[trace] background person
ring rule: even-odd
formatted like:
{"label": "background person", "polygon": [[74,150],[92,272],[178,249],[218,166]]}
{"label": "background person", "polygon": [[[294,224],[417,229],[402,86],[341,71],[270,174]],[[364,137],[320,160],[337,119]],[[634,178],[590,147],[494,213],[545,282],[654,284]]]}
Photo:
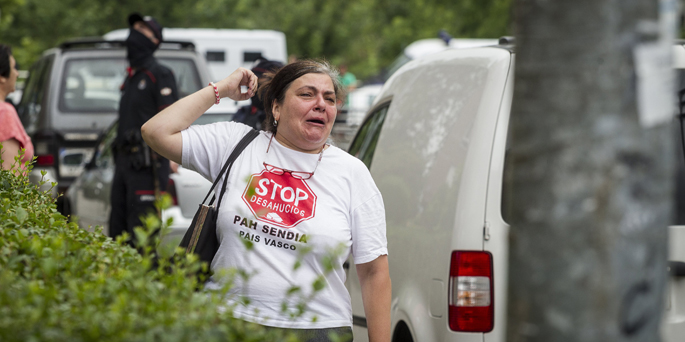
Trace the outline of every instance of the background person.
{"label": "background person", "polygon": [[356,88],[357,80],[355,75],[348,71],[348,68],[346,64],[341,64],[340,67],[340,80],[343,86],[347,92],[354,90]]}
{"label": "background person", "polygon": [[34,150],[30,138],[27,134],[20,120],[13,104],[6,102],[7,96],[15,90],[16,82],[19,74],[16,68],[16,61],[13,56],[10,47],[0,43],[0,142],[3,146],[1,159],[3,159],[2,168],[9,169],[14,162],[14,158],[18,155],[21,148],[25,148],[25,153],[22,159],[24,169],[33,156]]}
{"label": "background person", "polygon": [[[263,124],[266,118],[266,113],[264,109],[264,105],[257,95],[251,99],[251,104],[246,106],[242,106],[235,114],[232,121],[239,122],[249,126],[257,130],[261,130],[263,128]],[[266,59],[259,59],[251,70],[258,78],[258,84],[260,85],[266,81],[266,78],[262,76],[267,72],[271,72],[279,69],[284,65],[280,62],[276,61],[270,61]]]}
{"label": "background person", "polygon": [[[346,64],[341,64],[339,67],[340,70],[339,79],[345,91],[346,95],[339,99],[338,104],[338,108],[341,109],[345,106],[349,107],[349,98],[347,94],[356,89],[357,80],[355,75],[348,71],[348,68]],[[348,110],[350,108],[345,108]]]}
{"label": "background person", "polygon": [[[291,329],[305,341],[328,341],[328,332],[351,332],[352,316],[350,298],[344,284],[346,275],[342,267],[350,252],[354,257],[361,285],[370,341],[390,342],[390,309],[391,287],[387,259],[387,245],[385,233],[385,213],[381,195],[364,164],[344,151],[326,143],[336,117],[336,100],[344,93],[335,72],[327,64],[304,60],[283,66],[259,91],[267,113],[266,128],[245,150],[235,162],[228,179],[228,187],[217,219],[217,232],[220,248],[211,265],[213,272],[234,267],[254,274],[247,283],[238,281],[231,290],[232,294],[249,296],[251,304],[234,308],[237,317],[272,327]],[[148,144],[161,154],[213,180],[237,143],[251,128],[235,122],[224,122],[201,126],[189,126],[218,100],[211,85],[185,98],[155,116],[142,127],[143,136]],[[345,252],[330,259],[335,269],[325,277],[325,287],[307,305],[307,315],[291,319],[281,311],[281,302],[292,308],[297,305],[299,298],[285,295],[295,285],[307,293],[315,279],[325,272],[324,256],[339,245]],[[247,69],[240,68],[217,84],[218,97],[228,97],[237,101],[252,97],[257,86],[257,77]],[[302,251],[309,249],[297,270],[292,269]],[[241,239],[252,240],[253,249],[247,252]],[[209,289],[219,288],[213,279],[205,286]],[[240,93],[240,85],[248,86],[247,93]]]}
{"label": "background person", "polygon": [[155,19],[134,13],[129,16],[130,34],[126,41],[127,49],[127,56],[130,66],[127,77],[122,86],[122,96],[120,101],[117,137],[115,143],[115,171],[111,193],[111,211],[109,223],[110,236],[114,238],[126,231],[132,237],[134,227],[141,225],[139,217],[155,209],[154,202],[157,194],[166,190],[169,174],[169,161],[153,152],[145,145],[140,133],[140,128],[146,121],[178,99],[178,94],[175,79],[171,70],[157,62],[153,55],[162,40],[162,27]]}

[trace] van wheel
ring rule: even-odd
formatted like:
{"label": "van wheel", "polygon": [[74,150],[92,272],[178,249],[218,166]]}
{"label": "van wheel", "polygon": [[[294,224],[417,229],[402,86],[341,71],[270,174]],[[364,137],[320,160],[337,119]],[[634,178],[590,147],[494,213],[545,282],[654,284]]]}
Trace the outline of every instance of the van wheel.
{"label": "van wheel", "polygon": [[393,334],[392,342],[413,342],[413,337],[412,339],[411,333],[407,325],[403,322],[399,322]]}
{"label": "van wheel", "polygon": [[56,208],[60,214],[66,216],[64,212],[64,196],[59,196],[55,201]]}

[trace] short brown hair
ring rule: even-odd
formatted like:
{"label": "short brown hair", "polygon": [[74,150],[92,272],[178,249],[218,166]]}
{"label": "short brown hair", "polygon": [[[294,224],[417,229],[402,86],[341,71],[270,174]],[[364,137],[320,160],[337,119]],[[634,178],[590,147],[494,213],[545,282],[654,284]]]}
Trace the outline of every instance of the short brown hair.
{"label": "short brown hair", "polygon": [[264,104],[264,109],[266,113],[265,125],[265,129],[275,134],[278,128],[274,125],[274,119],[272,107],[275,100],[278,104],[283,103],[287,91],[292,83],[299,78],[307,74],[314,73],[327,75],[331,78],[334,88],[336,99],[344,98],[344,89],[338,77],[338,71],[325,61],[307,60],[299,60],[290,64],[286,65],[274,73],[265,73],[264,75],[267,80],[259,86],[258,95]]}

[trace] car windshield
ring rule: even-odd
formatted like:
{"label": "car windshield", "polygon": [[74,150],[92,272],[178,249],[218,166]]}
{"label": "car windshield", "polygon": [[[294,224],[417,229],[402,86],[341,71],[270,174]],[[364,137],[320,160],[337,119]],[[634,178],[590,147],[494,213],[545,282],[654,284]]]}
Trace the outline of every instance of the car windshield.
{"label": "car windshield", "polygon": [[[108,113],[117,112],[121,95],[121,86],[126,76],[126,69],[127,63],[124,59],[116,58],[90,58],[88,59],[72,59],[65,63],[63,80],[60,93],[59,105],[60,111],[74,113],[88,113],[99,112]],[[179,97],[183,97],[200,89],[201,88],[199,75],[192,59],[174,58],[160,58],[160,63],[170,68],[173,72],[176,79]]]}

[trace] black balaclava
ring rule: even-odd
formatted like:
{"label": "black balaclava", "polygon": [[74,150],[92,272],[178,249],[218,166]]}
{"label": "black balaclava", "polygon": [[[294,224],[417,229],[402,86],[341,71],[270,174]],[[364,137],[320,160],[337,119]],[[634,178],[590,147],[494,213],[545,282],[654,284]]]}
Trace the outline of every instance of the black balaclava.
{"label": "black balaclava", "polygon": [[[284,66],[281,62],[275,61],[271,61],[266,59],[260,58],[252,68],[253,73],[259,78],[259,84],[258,88],[263,83],[262,76],[267,72],[275,72]],[[252,106],[256,107],[261,110],[264,110],[264,104],[259,95],[251,98]]]}
{"label": "black balaclava", "polygon": [[261,110],[264,110],[264,105],[259,95],[255,96],[254,95],[251,99],[251,105]]}
{"label": "black balaclava", "polygon": [[142,33],[135,29],[131,28],[129,36],[126,41],[127,51],[127,58],[132,68],[139,68],[145,66],[149,61],[153,59],[153,54],[158,46]]}

